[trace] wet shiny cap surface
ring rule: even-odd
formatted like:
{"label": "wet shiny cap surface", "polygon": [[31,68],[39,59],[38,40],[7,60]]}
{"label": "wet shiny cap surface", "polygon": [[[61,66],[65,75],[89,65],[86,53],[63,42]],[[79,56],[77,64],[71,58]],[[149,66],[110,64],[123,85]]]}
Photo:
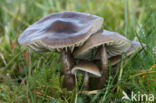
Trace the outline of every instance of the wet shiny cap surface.
{"label": "wet shiny cap surface", "polygon": [[51,51],[53,50],[62,49],[68,47],[74,48],[75,47],[81,45],[94,33],[98,31],[101,27],[103,22],[103,18],[85,13],[76,12],[72,11],[65,11],[67,12],[62,12],[50,14],[51,15],[46,16],[35,23],[31,25],[22,33],[18,39],[19,44],[30,47],[36,51],[41,51],[47,49]]}

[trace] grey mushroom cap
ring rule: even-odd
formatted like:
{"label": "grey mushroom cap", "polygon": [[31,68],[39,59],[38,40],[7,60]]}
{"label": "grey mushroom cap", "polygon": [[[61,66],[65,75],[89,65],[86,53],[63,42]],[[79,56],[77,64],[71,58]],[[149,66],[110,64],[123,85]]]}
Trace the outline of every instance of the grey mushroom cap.
{"label": "grey mushroom cap", "polygon": [[51,51],[58,50],[58,51],[65,48],[69,48],[68,47],[73,50],[73,48],[83,44],[92,34],[98,31],[101,27],[103,23],[103,18],[93,15],[85,13],[76,12],[72,11],[66,11],[64,12],[54,13],[44,17],[30,26],[22,33],[18,39],[19,44],[30,47],[31,48],[36,51],[42,51],[47,50]]}
{"label": "grey mushroom cap", "polygon": [[109,58],[113,56],[119,55],[123,53],[128,51],[128,50],[131,46],[131,41],[129,40],[125,37],[115,32],[111,32],[106,30],[104,30],[93,34],[84,44],[85,45],[83,45],[76,50],[75,49],[74,56],[75,58],[82,59],[89,59],[90,55],[93,54],[94,51],[98,52],[94,54],[98,54],[99,53],[97,48],[102,45],[105,45],[106,46],[106,50],[108,55],[108,59]]}
{"label": "grey mushroom cap", "polygon": [[98,67],[94,64],[89,62],[83,62],[85,63],[81,63],[74,66],[71,71],[72,74],[76,74],[77,72],[77,74],[81,73],[81,74],[85,75],[85,72],[87,72],[90,76],[95,77],[101,77],[101,74]]}

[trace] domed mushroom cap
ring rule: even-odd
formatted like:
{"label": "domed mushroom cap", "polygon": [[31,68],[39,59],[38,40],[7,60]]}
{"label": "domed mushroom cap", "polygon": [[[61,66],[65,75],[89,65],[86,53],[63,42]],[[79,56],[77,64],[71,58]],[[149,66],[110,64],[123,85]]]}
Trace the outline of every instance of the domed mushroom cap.
{"label": "domed mushroom cap", "polygon": [[101,27],[103,22],[103,18],[93,15],[89,15],[91,14],[76,12],[68,11],[66,12],[54,13],[47,16],[43,18],[27,28],[20,36],[18,39],[18,42],[22,45],[27,46],[35,50],[36,51],[43,51],[47,49],[51,51],[56,50],[57,50],[69,47],[73,48],[80,45],[86,41],[91,35],[92,34],[98,31]]}
{"label": "domed mushroom cap", "polygon": [[104,30],[93,34],[85,43],[85,44],[78,48],[74,53],[75,58],[83,59],[85,59],[83,58],[88,59],[88,56],[89,58],[92,52],[92,50],[96,50],[93,48],[96,48],[102,45],[105,45],[106,46],[106,50],[109,58],[113,56],[119,55],[124,52],[125,52],[130,48],[131,44],[131,42],[125,37],[115,32],[111,32],[106,30]]}
{"label": "domed mushroom cap", "polygon": [[98,68],[95,64],[88,62],[86,63],[81,63],[77,65],[74,66],[71,71],[72,74],[80,73],[84,75],[86,71],[88,73],[89,73],[90,76],[97,77],[101,77],[101,76],[100,72]]}

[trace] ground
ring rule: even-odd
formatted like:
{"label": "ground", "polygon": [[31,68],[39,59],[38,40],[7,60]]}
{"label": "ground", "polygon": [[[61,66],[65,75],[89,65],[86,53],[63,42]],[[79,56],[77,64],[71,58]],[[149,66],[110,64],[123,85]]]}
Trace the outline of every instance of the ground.
{"label": "ground", "polygon": [[[123,97],[123,91],[130,97],[132,92],[139,94],[154,94],[156,102],[156,67],[152,65],[156,63],[152,50],[156,41],[155,42],[156,34],[156,4],[155,0],[0,0],[0,103],[44,103],[42,102],[51,103],[71,103],[75,102],[82,103],[94,102],[101,103],[111,102],[117,103],[117,102],[121,103],[121,98]],[[63,77],[61,72],[62,68],[60,60],[60,54],[55,52],[43,53],[36,53],[31,50],[25,48],[18,44],[17,39],[22,32],[30,25],[41,18],[51,13],[63,11],[70,11],[72,10],[86,12],[100,16],[104,18],[104,23],[102,28],[108,30],[117,32],[125,36],[131,40],[136,39],[142,43],[144,43],[148,46],[142,50],[131,57],[127,58],[123,57],[123,61],[127,60],[127,63],[122,62],[120,66],[116,72],[112,72],[110,65],[109,72],[109,78],[106,87],[99,92],[95,95],[87,94],[81,94],[78,92],[80,90],[77,85],[74,90],[70,93],[65,89],[62,88]],[[78,85],[82,83],[82,79],[80,76],[78,79]],[[123,100],[122,102],[126,103],[131,102],[128,100]],[[94,81],[91,85],[95,85]]]}

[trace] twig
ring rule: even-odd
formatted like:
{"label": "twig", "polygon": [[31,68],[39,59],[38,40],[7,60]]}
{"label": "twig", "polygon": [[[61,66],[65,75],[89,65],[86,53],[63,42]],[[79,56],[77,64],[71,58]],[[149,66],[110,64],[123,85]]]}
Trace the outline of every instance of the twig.
{"label": "twig", "polygon": [[34,93],[38,95],[43,96],[47,98],[53,99],[55,98],[48,95],[46,95],[40,92],[36,91],[31,91]]}

